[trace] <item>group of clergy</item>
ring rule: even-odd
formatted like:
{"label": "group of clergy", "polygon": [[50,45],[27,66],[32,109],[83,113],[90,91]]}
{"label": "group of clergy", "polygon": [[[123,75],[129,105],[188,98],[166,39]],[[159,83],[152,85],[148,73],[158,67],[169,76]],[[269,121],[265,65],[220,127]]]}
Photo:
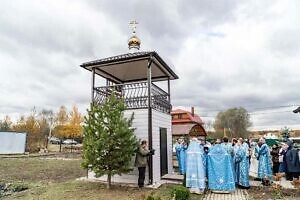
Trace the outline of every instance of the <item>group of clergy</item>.
{"label": "group of clergy", "polygon": [[[192,193],[198,194],[203,193],[206,187],[214,192],[228,193],[236,189],[236,187],[243,189],[247,189],[250,187],[249,182],[249,174],[251,151],[249,150],[249,146],[242,138],[238,139],[233,139],[231,144],[228,142],[228,138],[224,137],[222,142],[218,140],[208,148],[205,144],[205,142],[196,138],[192,138],[188,145],[187,145],[181,137],[175,145],[176,154],[178,161],[179,173],[185,175],[185,183]],[[259,163],[258,171],[258,175],[262,180],[269,181],[272,174],[269,154],[270,156],[269,150],[263,139],[260,139],[260,145],[255,145],[255,154]]]}

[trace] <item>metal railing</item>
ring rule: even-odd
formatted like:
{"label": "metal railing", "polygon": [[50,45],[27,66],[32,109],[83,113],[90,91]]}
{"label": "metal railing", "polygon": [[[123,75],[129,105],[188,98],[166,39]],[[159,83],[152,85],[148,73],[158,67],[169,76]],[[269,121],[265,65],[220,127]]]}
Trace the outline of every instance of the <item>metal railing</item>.
{"label": "metal railing", "polygon": [[[105,99],[111,95],[114,90],[116,97],[124,99],[127,109],[133,109],[148,108],[148,85],[146,81],[143,82],[138,82],[121,84],[99,87],[94,88],[94,102],[100,104],[104,103]],[[158,111],[166,113],[170,113],[172,107],[170,101],[169,94],[156,85],[152,83],[151,90],[151,104],[152,108]]]}

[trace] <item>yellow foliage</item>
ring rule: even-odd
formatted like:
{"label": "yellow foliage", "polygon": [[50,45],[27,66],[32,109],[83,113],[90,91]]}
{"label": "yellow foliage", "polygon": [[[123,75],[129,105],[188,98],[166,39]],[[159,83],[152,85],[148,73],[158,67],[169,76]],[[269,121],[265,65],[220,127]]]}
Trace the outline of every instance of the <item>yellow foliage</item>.
{"label": "yellow foliage", "polygon": [[36,117],[35,112],[32,113],[32,114],[25,118],[24,116],[21,116],[19,120],[17,122],[13,127],[13,131],[14,130],[18,132],[26,132],[27,134],[27,150],[31,151],[30,152],[39,150],[40,147],[44,146],[44,143],[45,137],[42,132],[41,129],[41,127],[37,118]]}
{"label": "yellow foliage", "polygon": [[66,107],[65,106],[61,106],[59,112],[57,114],[56,121],[58,125],[64,125],[68,122],[69,118]]}
{"label": "yellow foliage", "polygon": [[78,109],[75,105],[72,107],[72,111],[70,113],[70,120],[69,124],[74,125],[79,125],[83,122],[83,118],[78,110]]}
{"label": "yellow foliage", "polygon": [[82,136],[82,127],[79,125],[74,125],[68,124],[66,125],[59,125],[55,127],[53,133],[56,137],[61,138],[77,138]]}
{"label": "yellow foliage", "polygon": [[53,134],[59,138],[75,138],[82,137],[82,135],[83,129],[81,125],[83,121],[83,117],[82,116],[78,110],[78,108],[74,105],[72,108],[72,110],[68,116],[67,111],[65,107],[63,105],[60,109],[60,110],[57,115],[57,125],[54,129]]}

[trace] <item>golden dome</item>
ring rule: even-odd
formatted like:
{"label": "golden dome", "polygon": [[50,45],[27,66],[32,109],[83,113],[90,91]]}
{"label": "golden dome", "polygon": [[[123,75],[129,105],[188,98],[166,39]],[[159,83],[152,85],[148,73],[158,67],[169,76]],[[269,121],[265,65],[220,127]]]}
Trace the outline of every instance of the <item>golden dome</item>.
{"label": "golden dome", "polygon": [[128,41],[128,45],[131,46],[140,46],[141,42],[139,38],[135,35],[133,35]]}

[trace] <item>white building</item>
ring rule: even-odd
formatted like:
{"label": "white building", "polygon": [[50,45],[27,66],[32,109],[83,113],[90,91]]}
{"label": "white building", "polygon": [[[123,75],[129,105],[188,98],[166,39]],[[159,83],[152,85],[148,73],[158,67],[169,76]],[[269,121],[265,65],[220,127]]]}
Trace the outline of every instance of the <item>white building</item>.
{"label": "white building", "polygon": [[[149,166],[146,171],[146,180],[149,180],[149,184],[154,184],[160,181],[163,175],[173,172],[172,159],[172,144],[171,121],[171,117],[170,113],[172,108],[170,98],[170,80],[178,79],[178,77],[156,52],[152,51],[146,52],[139,51],[141,41],[135,34],[135,29],[134,34],[128,41],[130,53],[120,55],[92,61],[84,63],[80,66],[92,72],[92,85],[91,89],[92,97],[92,101],[96,102],[100,104],[104,101],[106,97],[110,95],[113,90],[117,92],[117,96],[124,97],[127,109],[124,115],[129,117],[133,111],[135,117],[133,123],[134,128],[136,128],[135,133],[138,139],[147,140],[149,145],[149,149],[155,149],[155,155],[151,156]],[[111,182],[116,182],[137,183],[138,175],[137,168],[129,174],[120,176],[114,176]],[[101,77],[106,79],[106,86],[95,86],[95,79]],[[166,85],[167,91],[157,86],[154,82],[161,82]],[[94,178],[94,173],[89,171],[88,178]],[[106,177],[100,177],[101,180],[106,180]]]}
{"label": "white building", "polygon": [[272,133],[270,132],[266,134],[263,136],[265,139],[278,139],[278,137]]}

